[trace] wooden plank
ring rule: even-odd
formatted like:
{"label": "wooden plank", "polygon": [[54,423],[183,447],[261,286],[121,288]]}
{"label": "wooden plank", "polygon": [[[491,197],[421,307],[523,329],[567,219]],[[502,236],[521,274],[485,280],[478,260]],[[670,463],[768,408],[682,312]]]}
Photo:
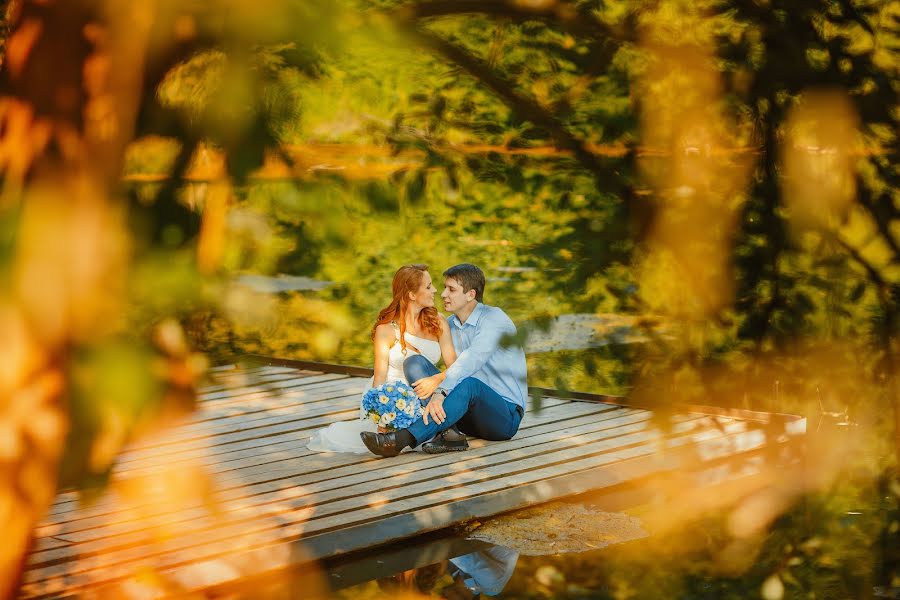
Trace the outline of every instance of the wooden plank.
{"label": "wooden plank", "polygon": [[[116,474],[126,473],[134,469],[146,469],[155,464],[168,464],[172,459],[181,460],[188,455],[190,449],[185,446],[173,446],[165,447],[161,445],[146,453],[129,454],[118,462],[115,469]],[[330,422],[346,420],[351,420],[355,413],[345,414],[345,410],[355,410],[351,407],[358,407],[358,396],[351,395],[327,400],[333,404],[334,412],[330,407],[328,412],[321,412],[321,417],[335,416],[340,409],[339,418],[333,418]],[[275,412],[267,417],[266,425],[276,422],[289,422],[307,417],[316,411],[314,407],[290,411],[278,418],[279,413]],[[193,444],[194,454],[199,453],[209,455],[221,453],[201,450],[208,447],[202,443],[198,444]],[[252,426],[261,424],[258,419],[253,419],[239,430],[250,430]],[[556,399],[549,399],[545,404],[547,408],[558,405],[564,401]],[[229,427],[222,425],[221,431],[234,431],[235,427]],[[314,397],[309,400],[319,402]],[[207,439],[195,436],[195,439]]]}
{"label": "wooden plank", "polygon": [[[356,414],[358,409],[354,409],[317,418],[308,418],[296,421],[290,421],[246,432],[236,432],[232,434],[221,435],[214,439],[198,439],[187,442],[181,447],[172,446],[171,456],[175,457],[184,449],[210,448],[230,443],[256,439],[261,439],[280,434],[300,434],[304,432],[308,436],[310,432],[333,422],[350,419]],[[79,501],[77,495],[72,494],[53,506],[48,514],[52,516],[66,511],[78,509]]]}
{"label": "wooden plank", "polygon": [[[531,413],[526,413],[528,417],[523,420],[519,431],[524,431],[535,424],[543,422],[549,418],[557,418],[562,419],[575,417],[583,413],[600,413],[615,410],[615,407],[599,407],[595,406],[577,407],[571,407],[567,401],[557,401],[556,408],[550,413],[549,409],[554,407],[547,407],[548,411],[543,414],[551,416],[535,416]],[[335,457],[339,456],[375,458],[367,453],[356,455],[349,453],[335,453],[317,452],[310,450],[301,450],[298,454],[286,458],[297,460],[312,455],[320,458],[314,459],[316,463],[328,467],[333,466]],[[304,459],[303,465],[308,467],[314,464],[309,459]],[[307,444],[309,437],[304,437],[303,446]]]}
{"label": "wooden plank", "polygon": [[[576,445],[563,446],[553,433],[545,435],[539,448],[526,450],[505,450],[499,453],[505,460],[468,459],[465,466],[454,463],[433,464],[432,468],[414,470],[405,479],[390,475],[361,481],[361,486],[331,486],[332,493],[316,493],[323,491],[306,485],[311,491],[289,501],[278,499],[276,511],[272,512],[256,504],[244,504],[229,513],[219,513],[215,519],[195,518],[179,530],[181,538],[195,540],[203,534],[217,535],[222,528],[221,518],[241,516],[236,520],[231,520],[226,527],[236,530],[241,527],[260,529],[259,517],[274,516],[283,524],[287,523],[286,514],[306,514],[308,508],[316,506],[315,514],[307,519],[305,525],[307,529],[313,521],[331,515],[371,511],[366,503],[358,499],[363,496],[370,497],[375,493],[379,494],[379,501],[393,509],[394,501],[403,501],[416,498],[433,490],[432,480],[439,479],[448,483],[442,489],[461,488],[475,481],[482,482],[548,464],[547,454],[555,455],[549,464],[560,465],[567,461],[588,455],[618,451],[624,445],[634,444],[644,446],[660,438],[658,432],[644,432],[645,422],[625,429],[631,432],[617,436],[615,432],[591,440],[582,434]],[[91,552],[106,551],[119,545],[139,544],[146,539],[145,535],[111,541],[97,536],[97,530],[87,530],[82,538],[90,540],[73,549],[82,555]],[[33,558],[34,564],[63,558],[68,552],[64,550],[46,552]],[[681,423],[677,428],[688,432],[692,429],[689,423]],[[454,465],[454,473],[447,475],[446,468]],[[710,436],[720,435],[718,431],[709,431]],[[61,538],[73,541],[70,535]]]}
{"label": "wooden plank", "polygon": [[[303,476],[309,474],[323,473],[328,477],[340,477],[347,473],[347,467],[359,468],[363,465],[379,459],[371,454],[330,454],[309,452],[306,456],[292,458],[281,461],[274,466],[251,467],[228,472],[217,479],[217,483],[224,488],[230,485],[243,486],[256,482],[261,478],[269,480],[285,477],[290,477],[297,481],[306,481]],[[520,440],[527,439],[532,433],[532,428],[549,423],[551,428],[562,429],[570,419],[582,414],[590,414],[598,421],[602,421],[606,418],[614,418],[619,412],[608,409],[600,411],[597,406],[581,408],[574,413],[571,406],[565,405],[560,410],[526,420],[515,437],[510,441],[501,443],[505,446],[514,447]],[[422,459],[421,453],[408,452],[391,460],[398,465],[416,462]],[[453,460],[465,460],[472,455],[469,450],[465,456],[457,454]],[[480,446],[484,441],[473,439],[470,444]],[[560,419],[564,414],[567,419]]]}
{"label": "wooden plank", "polygon": [[[256,498],[267,498],[259,495],[269,493],[274,498],[282,497],[287,498],[297,494],[298,487],[329,479],[329,471],[308,473],[306,476],[279,480],[267,480],[251,486],[241,486],[230,492],[226,489],[220,491],[222,501],[229,500],[242,501],[247,495],[252,495]],[[534,443],[526,437],[522,439],[517,438],[512,442],[505,442],[501,444],[488,444],[479,440],[474,440],[471,455],[490,456],[509,448],[522,448]],[[397,477],[405,476],[421,466],[413,464],[395,462],[404,457],[398,457],[384,476]],[[432,456],[428,455],[408,454],[409,459],[426,459],[426,465],[445,465],[454,462],[454,457],[446,455]],[[103,520],[95,518],[84,525],[85,519],[78,513],[79,520],[70,526],[77,529],[83,529],[87,527],[102,527]],[[536,429],[533,436],[553,431],[553,424],[549,423]],[[341,474],[351,474],[358,473],[358,469],[351,464],[339,470]],[[165,513],[167,509],[161,506],[159,512],[149,514],[153,516]],[[54,534],[60,533],[59,524],[54,524]],[[578,424],[590,423],[590,420],[582,420]],[[367,459],[369,463],[378,459],[372,457]],[[608,427],[614,427],[615,423],[609,422]]]}
{"label": "wooden plank", "polygon": [[[348,525],[348,515],[338,514],[322,519],[314,519],[308,522],[285,521],[282,514],[277,531],[248,531],[245,524],[233,529],[227,525],[200,539],[193,537],[191,541],[205,543],[202,547],[181,548],[176,544],[163,543],[153,548],[138,547],[98,556],[88,570],[107,569],[104,575],[115,577],[128,576],[132,571],[127,562],[149,557],[147,551],[160,555],[152,561],[159,568],[175,567],[233,550],[234,535],[240,535],[240,546],[260,547],[280,543],[287,537],[310,534]],[[480,495],[538,482],[543,479],[582,471],[636,457],[653,456],[657,445],[651,443],[615,451],[598,453],[561,465],[539,466],[522,470],[504,477],[496,477],[481,482],[477,489],[465,486],[436,490],[424,495],[407,496],[383,505],[379,516],[387,517],[422,510],[422,500],[430,508],[437,507],[438,511],[427,511],[419,521],[419,531],[448,525],[446,506],[447,502],[458,502],[468,495]],[[67,565],[55,565],[28,573],[29,584],[38,581],[38,574],[53,577],[62,575],[68,585],[91,582],[89,572],[65,574]],[[693,442],[696,436],[688,435],[668,440],[667,446],[675,447]],[[365,523],[377,529],[370,510],[368,518],[361,515],[359,521],[350,520],[349,524]],[[218,539],[224,546],[210,547],[210,537]],[[617,483],[622,478],[614,475],[613,480]],[[303,511],[301,516],[308,516],[309,511]],[[711,436],[721,435],[717,430]],[[658,466],[660,461],[652,460]]]}
{"label": "wooden plank", "polygon": [[[733,408],[723,408],[714,406],[681,404],[671,404],[666,407],[678,414],[696,413],[711,416],[775,424],[784,428],[786,433],[794,435],[805,433],[806,419],[798,415],[756,411]],[[354,366],[337,365],[303,360],[284,359],[258,355],[244,355],[243,359],[249,363],[288,367],[300,369],[309,369],[323,372],[344,373],[356,376],[368,377],[372,375],[373,369]],[[624,397],[566,390],[559,390],[529,386],[529,396],[553,396],[567,399],[616,404],[653,411],[658,410],[659,406],[640,406],[630,402]]]}
{"label": "wooden plank", "polygon": [[[207,453],[193,463],[200,465],[214,467],[207,472],[217,472],[241,467],[233,465],[225,465],[225,463],[246,457],[257,464],[271,463],[284,458],[297,458],[319,453],[306,449],[310,436],[305,435],[301,437],[292,436],[286,445],[282,445],[276,448],[271,444],[267,444],[261,447],[257,445],[249,452],[242,448],[238,456],[220,453]],[[167,456],[156,457],[151,455],[144,460],[134,460],[115,471],[117,476],[128,477],[143,473],[150,472],[161,464],[171,465],[171,459]],[[552,400],[546,408],[569,402],[561,400]],[[277,453],[282,453],[292,451],[291,455],[282,455],[281,458],[266,456]],[[177,455],[179,460],[183,460],[185,453],[181,452]],[[249,462],[244,466],[252,466]]]}
{"label": "wooden plank", "polygon": [[[76,491],[64,491],[57,495],[56,501],[62,500],[67,501],[73,499],[77,499],[80,494]],[[346,379],[348,376],[337,374],[328,374],[326,375],[318,374],[319,377],[326,379]],[[237,396],[241,396],[241,388],[230,388]],[[239,399],[230,400],[226,398],[222,403],[233,402],[239,402]],[[203,409],[202,397],[201,400],[197,414]],[[307,385],[297,380],[297,386]],[[295,369],[282,369],[285,371],[295,372]],[[256,392],[262,396],[270,392]],[[207,404],[214,404],[219,401],[212,401]],[[254,393],[247,390],[247,394]],[[139,443],[139,441],[134,443]]]}
{"label": "wooden plank", "polygon": [[[451,466],[458,468],[469,468],[475,464],[469,456],[455,460],[449,456],[425,455],[414,463],[393,465],[377,472],[369,470],[353,470],[342,476],[330,477],[328,472],[317,477],[290,478],[288,487],[283,486],[273,489],[241,487],[222,494],[217,507],[218,515],[246,506],[249,499],[257,509],[273,503],[293,502],[299,498],[309,498],[313,494],[341,489],[341,494],[357,493],[350,487],[355,484],[400,479],[407,483],[422,477],[422,473],[428,471],[433,474],[437,468],[439,473]],[[533,435],[502,444],[476,444],[473,453],[480,465],[496,460],[496,456],[509,456],[510,450],[527,450],[532,454],[544,452],[549,444],[565,444],[568,436],[605,432],[604,437],[620,436],[624,430],[637,431],[647,426],[648,416],[645,411],[636,411],[609,421],[596,421],[593,415],[571,423],[563,429],[555,428],[553,422],[534,430]],[[79,542],[105,538],[125,532],[138,531],[144,527],[143,523],[122,514],[118,519],[96,518],[72,522],[54,534],[70,541]],[[154,521],[156,525],[191,521],[202,517],[207,511],[198,505],[196,509],[168,515],[165,521]],[[313,499],[317,502],[330,500],[331,496],[316,495]],[[150,517],[164,515],[166,511],[162,509]]]}
{"label": "wooden plank", "polygon": [[[558,461],[548,464],[541,455],[518,461],[515,465],[516,470],[499,474],[488,469],[481,472],[463,472],[452,475],[452,486],[445,486],[437,490],[421,484],[382,493],[378,500],[391,500],[380,506],[385,513],[392,514],[420,509],[425,506],[435,507],[434,519],[440,519],[441,506],[447,502],[492,491],[501,490],[508,486],[539,482],[545,479],[602,465],[610,465],[619,461],[639,456],[652,455],[657,453],[662,436],[650,439],[640,432],[611,440],[605,440],[559,452]],[[371,519],[371,514],[366,515],[366,510],[345,501],[328,504],[327,509],[308,516],[303,529],[304,535],[341,528],[355,522],[364,522]],[[716,430],[708,430],[704,433],[668,436],[665,442],[666,447],[673,448],[699,442],[698,436],[711,442],[729,435],[745,433],[743,423],[727,428],[725,434]],[[622,449],[627,438],[634,443]],[[284,521],[285,517],[283,513],[278,516]],[[297,516],[306,516],[302,510]],[[562,461],[564,456],[573,460]]]}
{"label": "wooden plank", "polygon": [[[602,412],[620,413],[626,410],[620,407],[586,404],[569,408],[569,401],[558,401],[565,406],[552,410],[542,411],[541,417],[531,417],[524,421],[514,441],[530,435],[532,429],[544,423],[551,422],[562,426],[569,421],[582,415],[589,415],[592,420]],[[343,456],[349,464],[349,469],[337,469],[341,464],[339,455],[324,455],[308,451],[309,454],[321,457],[331,457],[313,464],[309,459],[302,464],[314,473],[328,471],[338,474],[351,472],[360,464],[373,461],[376,457],[369,455],[359,455]],[[248,470],[243,472],[238,480],[232,481],[233,485],[245,489],[257,489],[247,487],[248,485],[282,480],[299,475],[294,471],[289,472],[286,477],[272,478],[273,471],[270,467],[259,471],[259,477],[253,477],[254,473]],[[80,518],[115,512],[116,499],[110,498],[93,506],[88,510],[81,509],[76,505],[71,506],[69,512],[70,518]],[[417,458],[417,453],[407,453],[394,459],[399,464],[405,464]],[[221,478],[217,481],[220,491],[229,489],[227,479]],[[55,513],[55,522],[66,521],[66,513]],[[476,447],[484,442],[473,440],[472,444]],[[309,437],[300,439],[305,443]],[[296,481],[306,482],[302,478]],[[289,482],[285,485],[295,485]]]}
{"label": "wooden plank", "polygon": [[[314,419],[306,419],[296,422],[288,422],[269,427],[264,431],[255,432],[256,436],[250,435],[246,432],[240,432],[227,436],[219,436],[228,438],[227,442],[243,441],[249,439],[264,438],[271,435],[282,434],[302,434],[308,436],[310,431],[313,431],[332,422],[347,420],[357,411],[353,410]],[[79,510],[89,510],[82,506],[78,497],[73,495],[55,504],[47,514],[52,517],[64,512]],[[191,443],[190,448],[203,448],[201,443]],[[102,502],[102,498],[89,506],[93,507]],[[177,450],[172,456],[178,455]]]}
{"label": "wooden plank", "polygon": [[206,437],[231,431],[242,431],[312,415],[323,415],[346,410],[346,398],[355,398],[355,405],[358,409],[360,393],[365,389],[358,383],[352,382],[317,393],[307,395],[297,392],[281,397],[279,405],[268,409],[211,420],[185,424],[170,432],[131,450],[151,449],[155,451],[161,447],[175,444],[182,441]]}
{"label": "wooden plank", "polygon": [[217,392],[232,388],[241,387],[249,385],[260,385],[270,381],[274,382],[292,378],[302,378],[318,374],[316,371],[302,370],[286,370],[274,373],[260,370],[251,370],[247,371],[237,371],[224,375],[220,375],[209,378],[208,382],[198,386],[197,390],[199,394]]}
{"label": "wooden plank", "polygon": [[225,374],[215,374],[198,388],[199,393],[211,393],[233,388],[263,384],[268,381],[277,381],[292,378],[298,379],[321,374],[321,372],[308,370],[284,369],[273,371],[269,369],[253,369],[251,370],[240,370]]}
{"label": "wooden plank", "polygon": [[281,394],[288,390],[302,388],[329,381],[354,380],[353,378],[338,374],[313,374],[300,378],[293,376],[286,376],[281,380],[270,385],[252,383],[245,385],[224,387],[221,391],[198,393],[198,410],[218,406],[224,406],[242,399],[251,399],[255,397]]}
{"label": "wooden plank", "polygon": [[[118,464],[122,464],[131,460],[143,459],[147,456],[141,452],[148,448],[152,448],[152,444],[145,444],[146,448],[135,447],[133,445],[124,451],[118,458]],[[76,491],[67,491],[58,494],[54,502],[56,504],[63,502],[67,503],[79,500],[80,496]],[[333,374],[324,376],[326,380],[343,379],[347,379],[346,376]],[[260,397],[265,397],[270,394],[261,391]],[[238,402],[241,400],[229,400],[227,399],[221,402]],[[55,513],[55,510],[51,510],[51,514]]]}
{"label": "wooden plank", "polygon": [[[307,538],[301,541],[283,540],[270,544],[249,545],[220,559],[236,565],[260,564],[267,566],[256,572],[242,575],[264,575],[295,566],[300,562],[332,556],[375,546],[384,543],[386,537],[395,540],[440,528],[429,519],[431,508],[403,513],[380,520],[375,527],[365,524]],[[635,481],[644,475],[661,472],[680,465],[671,452],[665,464],[652,455],[639,457],[617,463],[614,467],[602,466],[545,480],[546,486],[522,485],[446,504],[443,509],[449,521],[458,522],[500,513],[562,497],[608,487],[615,487],[620,480]],[[163,577],[186,581],[181,575],[185,567],[179,565],[160,570]],[[53,579],[60,585],[75,586],[75,577],[60,577]],[[37,593],[42,589],[41,584],[28,588]],[[81,588],[73,587],[76,592]]]}
{"label": "wooden plank", "polygon": [[[57,503],[47,518],[57,522],[75,516],[91,516],[108,513],[114,510],[117,499],[113,494],[108,494],[88,507],[82,506],[77,499],[72,499],[65,503]],[[532,416],[525,420],[520,432],[540,423],[549,418],[554,418],[563,421],[569,416],[558,414],[558,410],[551,411],[549,409],[541,412],[542,417]],[[583,410],[592,410],[596,412],[603,410],[622,410],[618,407],[613,407],[598,405],[584,404],[570,416],[576,416]],[[286,434],[270,439],[280,439],[286,436],[297,436],[297,431],[292,431]],[[254,439],[253,442],[260,442],[270,438]],[[296,439],[308,440],[308,434]],[[368,460],[373,460],[375,457],[364,457]],[[558,402],[568,404],[567,400]]]}
{"label": "wooden plank", "polygon": [[[202,443],[195,443],[197,436],[192,440],[179,439],[177,444],[161,445],[157,447],[132,451],[122,456],[116,464],[116,472],[124,472],[145,467],[152,464],[174,459],[179,460],[201,456],[212,456],[231,451],[233,445],[239,443],[253,445],[253,439],[265,439],[267,435],[244,437],[240,442],[229,441],[212,446]],[[327,399],[334,406],[329,406],[328,411],[320,411],[319,415],[328,423],[336,421],[351,420],[358,416],[359,398],[355,393]],[[287,413],[299,417],[309,416],[296,413]],[[201,441],[212,437],[200,437]],[[340,413],[340,416],[331,417]]]}
{"label": "wooden plank", "polygon": [[[325,424],[354,417],[358,410],[359,395],[367,383],[363,373],[339,368],[318,370],[286,360],[282,369],[227,370],[209,386],[193,419],[158,443],[128,450],[116,476],[142,476],[172,462],[203,463],[216,477],[222,500],[215,518],[206,507],[194,505],[174,512],[165,506],[147,506],[155,524],[178,533],[176,538],[153,541],[154,531],[131,516],[111,493],[90,509],[77,509],[74,494],[60,494],[31,560],[36,561],[26,575],[28,593],[57,589],[75,593],[100,583],[133,576],[145,563],[179,578],[206,561],[233,561],[263,554],[273,567],[296,565],[299,547],[312,548],[313,555],[323,557],[343,552],[344,541],[359,548],[411,535],[456,523],[448,506],[471,510],[490,497],[481,518],[521,492],[529,505],[543,492],[554,498],[567,495],[561,481],[574,485],[588,473],[601,474],[616,485],[640,476],[640,469],[618,472],[625,464],[660,470],[659,444],[678,449],[679,465],[687,459],[706,464],[728,454],[756,451],[767,437],[762,431],[749,431],[746,423],[726,422],[721,429],[690,427],[710,419],[679,418],[670,436],[648,427],[651,413],[596,404],[571,403],[554,397],[540,416],[530,415],[512,442],[492,443],[472,439],[472,450],[462,455],[423,455],[410,452],[386,462],[372,456],[315,454],[304,448],[310,434]],[[705,469],[706,478],[720,471]],[[664,455],[670,462],[675,454],[670,450]],[[356,394],[340,394],[351,387]]]}
{"label": "wooden plank", "polygon": [[32,551],[32,552],[36,552],[53,549],[66,547],[72,545],[72,542],[58,539],[49,535],[44,535],[40,537],[36,537]]}
{"label": "wooden plank", "polygon": [[371,377],[374,370],[370,367],[363,367],[301,360],[283,359],[252,354],[241,357],[249,364],[256,364],[277,367],[282,367],[302,369],[308,369],[322,372],[341,373],[347,374],[352,376],[367,377]]}
{"label": "wooden plank", "polygon": [[344,376],[331,374],[331,375],[312,376],[305,379],[289,379],[290,385],[285,385],[269,390],[260,390],[256,388],[246,388],[239,393],[217,399],[206,399],[201,397],[198,406],[197,418],[202,418],[208,414],[214,414],[220,410],[237,409],[243,406],[253,407],[263,405],[260,401],[270,402],[276,405],[281,398],[292,392],[308,392],[337,386],[339,382],[362,381],[364,386],[367,381],[348,378]]}
{"label": "wooden plank", "polygon": [[326,389],[309,392],[296,392],[279,398],[279,402],[268,407],[248,414],[241,414],[212,420],[190,421],[136,444],[132,444],[118,457],[118,465],[152,454],[159,456],[165,453],[179,451],[173,446],[195,439],[207,439],[219,432],[230,432],[246,430],[290,420],[294,417],[306,416],[317,412],[322,416],[343,411],[352,406],[358,406],[361,388],[355,383],[343,383]]}
{"label": "wooden plank", "polygon": [[[153,447],[154,452],[161,454],[176,454],[187,448],[222,445],[226,443],[241,440],[246,440],[291,430],[310,429],[326,425],[337,420],[347,420],[353,417],[349,413],[358,414],[358,404],[344,404],[343,406],[337,405],[334,410],[323,414],[307,413],[298,418],[293,415],[276,415],[263,424],[259,424],[252,428],[244,428],[215,436],[198,434],[194,436]],[[334,398],[336,405],[342,400],[354,399],[359,400],[356,392],[347,395]],[[339,414],[345,415],[339,418]]]}
{"label": "wooden plank", "polygon": [[290,376],[273,383],[261,383],[250,382],[245,385],[228,387],[220,391],[205,393],[199,396],[201,400],[201,406],[212,406],[227,400],[258,393],[272,394],[281,390],[296,387],[301,387],[315,383],[327,381],[353,381],[366,382],[366,379],[350,377],[338,374],[313,374],[302,378]]}
{"label": "wooden plank", "polygon": [[677,454],[671,450],[663,456],[633,452],[633,457],[610,464],[589,464],[586,468],[563,473],[542,479],[543,485],[530,485],[534,481],[522,476],[515,481],[507,480],[503,489],[499,487],[476,496],[454,500],[442,505],[443,519],[435,519],[433,507],[416,508],[407,512],[400,512],[380,520],[375,524],[362,523],[339,530],[311,535],[298,542],[310,559],[320,559],[376,545],[441,528],[440,521],[462,522],[475,518],[482,518],[560,498],[597,490],[640,479],[651,474],[683,468],[683,458],[689,458],[692,450],[690,445]]}

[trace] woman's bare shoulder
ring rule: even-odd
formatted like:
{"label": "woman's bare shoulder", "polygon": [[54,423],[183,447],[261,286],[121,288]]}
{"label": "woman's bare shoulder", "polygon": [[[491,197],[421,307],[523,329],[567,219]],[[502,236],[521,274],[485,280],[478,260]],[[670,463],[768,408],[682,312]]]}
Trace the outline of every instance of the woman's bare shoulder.
{"label": "woman's bare shoulder", "polygon": [[380,340],[387,340],[395,338],[394,328],[391,323],[382,323],[375,328],[375,339]]}

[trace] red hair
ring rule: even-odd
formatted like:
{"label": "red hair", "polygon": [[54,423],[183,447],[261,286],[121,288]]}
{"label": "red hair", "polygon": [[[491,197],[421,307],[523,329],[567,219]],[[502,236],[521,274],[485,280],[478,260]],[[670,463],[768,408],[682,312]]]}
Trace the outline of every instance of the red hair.
{"label": "red hair", "polygon": [[[398,323],[400,331],[400,342],[404,355],[406,350],[405,332],[406,328],[406,319],[410,302],[409,293],[417,294],[424,278],[424,273],[428,271],[427,265],[421,264],[410,264],[402,267],[395,273],[392,284],[393,297],[389,305],[380,311],[377,318],[371,334],[374,341],[376,328],[380,325],[392,322]],[[440,338],[441,332],[440,318],[435,307],[426,307],[421,310],[417,320],[420,328],[436,338]]]}

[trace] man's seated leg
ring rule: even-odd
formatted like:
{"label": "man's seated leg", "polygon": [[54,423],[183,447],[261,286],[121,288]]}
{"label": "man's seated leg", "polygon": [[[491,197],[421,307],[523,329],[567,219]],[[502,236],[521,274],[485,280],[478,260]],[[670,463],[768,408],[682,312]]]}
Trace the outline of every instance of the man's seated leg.
{"label": "man's seated leg", "polygon": [[489,393],[481,393],[474,398],[465,417],[458,424],[461,430],[472,436],[493,441],[499,441],[511,439],[517,432],[525,409],[507,401],[501,397],[489,387],[482,384],[487,389]]}
{"label": "man's seated leg", "polygon": [[[426,424],[421,417],[407,429],[385,434],[370,432],[362,432],[361,436],[368,449],[377,455],[386,456],[395,456],[408,445],[414,447],[442,433],[466,416],[468,422],[472,423],[473,433],[479,437],[490,440],[508,440],[516,433],[520,420],[519,414],[514,407],[488,386],[476,378],[466,378],[459,383],[443,402],[443,406],[446,417],[442,423],[437,423],[432,419]],[[440,445],[442,440],[434,440],[436,446],[430,449],[434,453],[452,451]]]}
{"label": "man's seated leg", "polygon": [[[520,420],[519,412],[491,388],[476,378],[466,378],[457,386],[444,401],[443,407],[447,417],[443,424],[430,423],[426,426],[421,419],[410,427],[410,432],[419,440],[429,439],[427,435],[433,431],[437,432],[448,428],[448,423],[455,424],[463,419],[469,428],[464,431],[488,440],[508,440],[516,433]],[[443,444],[443,440],[436,440],[423,446],[423,450],[430,453],[437,453],[459,450],[452,444]]]}
{"label": "man's seated leg", "polygon": [[[405,377],[410,384],[413,384],[420,379],[440,373],[439,369],[424,356],[416,354],[405,359],[403,366]],[[437,435],[446,436],[449,441],[457,445],[461,451],[469,448],[464,435],[454,426],[450,426],[452,427]]]}

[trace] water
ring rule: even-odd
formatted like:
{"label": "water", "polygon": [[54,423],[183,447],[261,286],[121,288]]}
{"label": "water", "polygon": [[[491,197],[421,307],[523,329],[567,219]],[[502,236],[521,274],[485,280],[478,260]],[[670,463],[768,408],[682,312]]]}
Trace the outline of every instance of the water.
{"label": "water", "polygon": [[[510,547],[467,538],[465,532],[449,531],[379,549],[364,556],[323,564],[330,589],[327,596],[340,599],[418,597],[471,598],[476,591],[501,598],[567,598],[571,599],[680,598],[694,600],[762,598],[768,600],[787,598],[896,598],[900,589],[896,583],[885,585],[880,581],[890,569],[884,558],[897,557],[896,537],[866,539],[889,514],[867,511],[845,511],[825,506],[821,497],[802,497],[780,516],[775,526],[758,536],[739,538],[729,531],[730,506],[716,511],[680,511],[677,525],[662,528],[659,523],[669,518],[672,505],[659,502],[639,506],[610,506],[601,495],[588,494],[567,502],[591,510],[614,508],[635,514],[655,528],[650,536],[613,541],[601,549],[550,554],[546,548]],[[574,542],[598,542],[596,531],[593,535]],[[521,513],[513,513],[504,518],[516,520]],[[564,538],[566,531],[555,530]]]}
{"label": "water", "polygon": [[512,548],[451,536],[417,544],[407,542],[385,549],[376,556],[343,564],[325,565],[327,580],[334,598],[359,598],[367,595],[394,594],[410,591],[426,595],[434,594],[468,598],[477,593],[492,596],[500,594],[515,575],[520,553]]}

